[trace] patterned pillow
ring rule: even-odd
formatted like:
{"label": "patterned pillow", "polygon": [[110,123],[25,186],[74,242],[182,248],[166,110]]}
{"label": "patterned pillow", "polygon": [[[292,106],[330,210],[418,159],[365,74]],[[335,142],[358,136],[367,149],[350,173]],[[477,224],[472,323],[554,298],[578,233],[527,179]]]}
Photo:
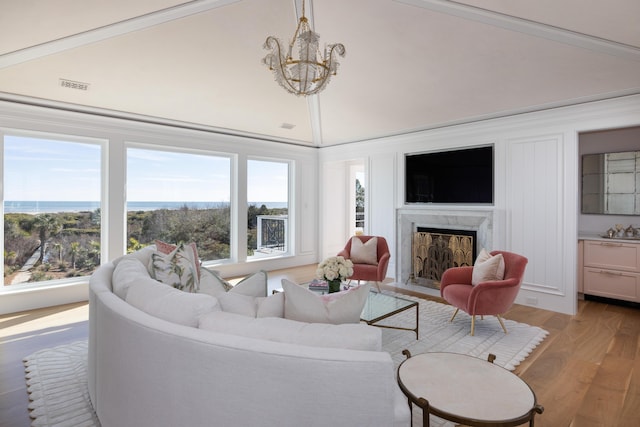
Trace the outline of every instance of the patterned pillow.
{"label": "patterned pillow", "polygon": [[152,254],[149,269],[150,275],[156,280],[180,290],[188,292],[197,292],[199,288],[199,281],[196,267],[197,262],[194,258],[194,253],[191,247],[180,244],[171,252],[168,255],[158,251]]}
{"label": "patterned pillow", "polygon": [[[158,252],[165,254],[169,254],[174,251],[177,247],[177,245],[172,244],[161,241],[156,239],[155,244]],[[201,277],[200,264],[196,243],[190,243],[185,245],[185,247],[189,247],[193,252],[193,259],[195,260],[196,270],[199,281]]]}

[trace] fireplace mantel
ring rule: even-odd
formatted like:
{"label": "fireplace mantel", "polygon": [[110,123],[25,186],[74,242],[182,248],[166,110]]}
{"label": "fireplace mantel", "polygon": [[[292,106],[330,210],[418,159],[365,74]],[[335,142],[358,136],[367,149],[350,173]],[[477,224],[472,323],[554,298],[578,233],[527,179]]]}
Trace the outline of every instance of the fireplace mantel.
{"label": "fireplace mantel", "polygon": [[493,234],[494,212],[493,207],[485,209],[478,209],[446,208],[441,207],[437,208],[402,208],[397,210],[397,239],[398,245],[397,249],[396,276],[401,283],[406,283],[410,277],[412,270],[411,243],[413,234],[418,227],[441,228],[464,230],[472,230],[477,232],[477,253],[483,248],[491,250],[493,246]]}

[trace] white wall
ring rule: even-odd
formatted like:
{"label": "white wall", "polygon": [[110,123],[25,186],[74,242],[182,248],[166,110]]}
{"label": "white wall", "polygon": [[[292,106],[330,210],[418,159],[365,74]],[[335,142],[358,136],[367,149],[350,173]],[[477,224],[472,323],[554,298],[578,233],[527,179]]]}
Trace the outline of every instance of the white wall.
{"label": "white wall", "polygon": [[[372,215],[369,233],[386,237],[393,253],[391,264],[395,262],[398,247],[409,243],[396,241],[396,209],[403,207],[404,153],[491,144],[495,144],[495,159],[494,248],[520,252],[530,259],[518,302],[565,313],[575,313],[577,289],[576,285],[578,218],[579,214],[578,133],[596,130],[640,125],[640,95],[632,96],[498,119],[425,131],[322,149],[320,159],[322,170],[328,165],[336,166],[343,159],[360,158],[369,166],[368,208]],[[339,218],[326,216],[322,224],[321,233],[325,236],[331,232],[334,241],[345,241],[348,235],[336,236],[341,230]],[[392,277],[397,268],[390,266],[387,275]],[[323,251],[334,249],[323,245]],[[334,168],[331,174],[340,175]],[[323,187],[329,181],[323,178]]]}

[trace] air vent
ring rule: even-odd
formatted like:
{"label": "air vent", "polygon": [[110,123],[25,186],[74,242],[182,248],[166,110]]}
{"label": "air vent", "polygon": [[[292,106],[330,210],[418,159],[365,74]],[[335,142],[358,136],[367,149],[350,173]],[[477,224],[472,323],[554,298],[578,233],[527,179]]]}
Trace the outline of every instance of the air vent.
{"label": "air vent", "polygon": [[87,83],[75,81],[64,79],[59,79],[60,85],[61,87],[66,88],[78,90],[87,91],[89,88],[89,83]]}

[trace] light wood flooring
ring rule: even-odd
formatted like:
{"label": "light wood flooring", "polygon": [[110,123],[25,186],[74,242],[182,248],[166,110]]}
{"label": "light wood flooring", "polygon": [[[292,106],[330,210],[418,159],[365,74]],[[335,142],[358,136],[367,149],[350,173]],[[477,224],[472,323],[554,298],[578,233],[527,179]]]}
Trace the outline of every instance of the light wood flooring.
{"label": "light wood flooring", "polygon": [[[543,414],[536,416],[536,425],[545,427],[615,427],[635,427],[640,425],[640,309],[589,301],[580,301],[577,315],[571,316],[516,304],[504,317],[544,328],[551,333],[514,372],[529,383],[536,394],[538,401],[545,409]],[[87,338],[88,331],[88,303],[74,304],[0,316],[0,427],[28,427],[30,423],[22,357],[38,350]],[[281,278],[287,278],[298,283],[307,280],[314,275],[315,265],[269,272],[269,288],[278,288]],[[395,287],[387,284],[382,288],[398,291]],[[438,300],[413,293],[417,296]],[[487,317],[484,321],[495,320]]]}

